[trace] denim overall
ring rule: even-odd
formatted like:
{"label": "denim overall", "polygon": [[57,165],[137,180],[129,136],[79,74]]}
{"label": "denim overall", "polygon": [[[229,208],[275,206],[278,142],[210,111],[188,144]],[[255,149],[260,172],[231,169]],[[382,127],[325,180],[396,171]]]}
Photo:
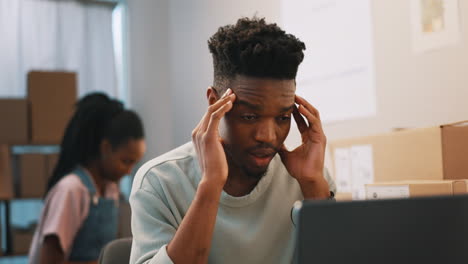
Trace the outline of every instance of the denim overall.
{"label": "denim overall", "polygon": [[96,189],[89,174],[81,168],[76,168],[73,173],[79,176],[82,182],[88,189],[90,196],[90,202],[89,213],[79,230],[74,240],[68,261],[94,261],[98,259],[101,249],[109,242],[117,238],[118,218],[118,208],[115,200],[96,196]]}

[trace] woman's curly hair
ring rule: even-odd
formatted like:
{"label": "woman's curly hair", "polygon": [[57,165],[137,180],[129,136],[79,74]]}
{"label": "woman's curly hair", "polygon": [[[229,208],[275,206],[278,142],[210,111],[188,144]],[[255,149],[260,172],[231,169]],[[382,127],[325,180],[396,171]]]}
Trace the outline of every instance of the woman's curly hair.
{"label": "woman's curly hair", "polygon": [[295,79],[298,67],[304,57],[305,44],[293,35],[287,33],[275,24],[267,24],[264,18],[243,18],[239,19],[235,25],[229,25],[219,28],[217,32],[209,39],[208,43],[209,49],[213,56],[214,74],[214,85],[224,89],[236,75],[243,75],[251,77],[282,79]]}

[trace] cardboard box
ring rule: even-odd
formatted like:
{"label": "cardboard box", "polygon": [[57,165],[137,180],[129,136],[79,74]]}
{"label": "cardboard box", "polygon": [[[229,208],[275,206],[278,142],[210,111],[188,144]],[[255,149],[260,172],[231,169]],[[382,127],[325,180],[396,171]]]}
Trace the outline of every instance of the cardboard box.
{"label": "cardboard box", "polygon": [[118,238],[132,237],[131,226],[131,210],[129,202],[126,201],[121,199],[119,203],[119,211],[118,234]]}
{"label": "cardboard box", "polygon": [[0,199],[5,200],[13,198],[13,176],[11,164],[12,160],[11,157],[10,148],[6,145],[0,145]]}
{"label": "cardboard box", "polygon": [[48,182],[48,181],[52,175],[59,158],[59,154],[57,153],[53,154],[47,154],[46,157],[46,182]]}
{"label": "cardboard box", "polygon": [[387,199],[404,198],[428,196],[447,196],[463,194],[468,194],[468,180],[446,180],[444,181],[406,181],[382,183],[368,184],[366,186],[366,199],[370,200],[377,199]]}
{"label": "cardboard box", "polygon": [[468,178],[468,127],[464,121],[454,124],[444,125],[437,127],[404,130],[366,137],[335,141],[330,143],[331,156],[334,163],[335,178],[339,192],[353,192],[353,197],[360,199],[365,195],[363,185],[371,183],[407,180],[429,180],[462,179]]}
{"label": "cardboard box", "polygon": [[19,198],[43,198],[46,188],[47,181],[48,177],[46,175],[46,155],[42,154],[21,154],[15,156],[15,182],[16,196]]}
{"label": "cardboard box", "polygon": [[1,126],[0,133],[0,143],[17,144],[27,144],[29,141],[29,128],[28,101],[25,99],[0,99],[0,122]]}
{"label": "cardboard box", "polygon": [[74,106],[77,100],[77,87],[76,74],[69,72],[41,72],[33,71],[28,73],[28,98],[30,102],[31,110],[31,143],[36,144],[59,144],[63,136],[66,127],[74,111]]}
{"label": "cardboard box", "polygon": [[348,193],[342,192],[343,193],[339,193],[335,194],[335,200],[338,201],[351,201],[353,197],[352,198],[352,193]]}
{"label": "cardboard box", "polygon": [[34,233],[34,229],[33,228],[23,229],[12,227],[12,233],[11,231],[12,241],[12,253],[15,255],[23,255],[28,254],[29,248],[30,248]]}

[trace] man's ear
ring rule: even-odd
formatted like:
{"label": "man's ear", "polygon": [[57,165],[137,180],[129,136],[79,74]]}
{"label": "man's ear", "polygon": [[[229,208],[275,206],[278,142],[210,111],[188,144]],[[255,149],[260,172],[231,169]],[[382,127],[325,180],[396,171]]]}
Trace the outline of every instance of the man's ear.
{"label": "man's ear", "polygon": [[208,87],[206,94],[209,106],[215,103],[220,97],[216,89],[215,88],[210,86],[211,87]]}

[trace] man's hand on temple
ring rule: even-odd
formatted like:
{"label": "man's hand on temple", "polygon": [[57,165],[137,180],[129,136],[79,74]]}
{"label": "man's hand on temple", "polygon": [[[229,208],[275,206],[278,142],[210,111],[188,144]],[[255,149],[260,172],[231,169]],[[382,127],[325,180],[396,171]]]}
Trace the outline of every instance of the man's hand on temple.
{"label": "man's hand on temple", "polygon": [[[284,145],[279,153],[288,171],[300,184],[303,194],[306,199],[317,199],[328,198],[330,195],[328,184],[323,175],[326,140],[322,127],[319,112],[311,104],[301,97],[296,95],[295,101],[299,106],[293,110],[293,115],[302,138],[302,144],[292,151],[288,151]],[[307,120],[307,123],[304,119],[304,116]]]}
{"label": "man's hand on temple", "polygon": [[220,121],[225,114],[232,109],[233,103],[235,99],[235,94],[233,94],[231,89],[228,89],[222,97],[216,102],[210,106],[198,125],[192,132],[192,139],[196,149],[203,177],[201,181],[206,181],[209,185],[214,184],[222,189],[227,179],[228,173],[228,166],[225,153],[221,141],[218,128]]}

